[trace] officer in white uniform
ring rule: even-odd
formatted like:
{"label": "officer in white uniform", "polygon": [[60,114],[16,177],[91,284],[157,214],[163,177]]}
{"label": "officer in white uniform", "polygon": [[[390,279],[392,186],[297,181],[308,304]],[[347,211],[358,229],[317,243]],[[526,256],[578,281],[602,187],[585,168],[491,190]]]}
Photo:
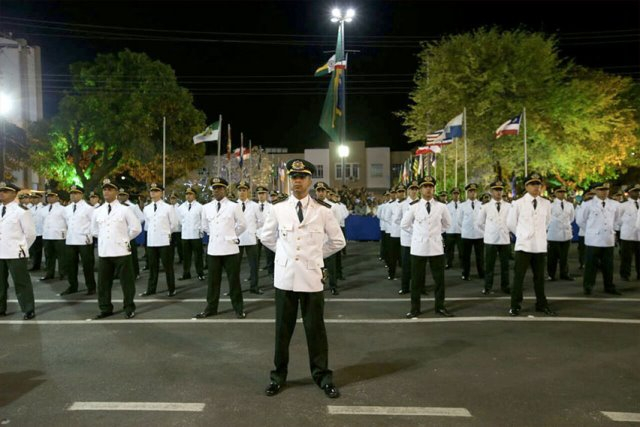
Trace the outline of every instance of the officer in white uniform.
{"label": "officer in white uniform", "polygon": [[101,203],[100,202],[100,196],[92,191],[90,194],[89,200],[89,204],[95,209],[99,207],[100,207]]}
{"label": "officer in white uniform", "polygon": [[105,203],[94,211],[91,226],[93,236],[98,238],[98,301],[100,313],[93,319],[102,319],[113,315],[113,305],[111,301],[111,292],[114,278],[117,270],[119,271],[119,278],[123,293],[123,306],[127,320],[135,317],[135,280],[131,258],[131,250],[130,241],[140,234],[142,229],[140,221],[131,209],[121,204],[117,199],[118,187],[109,180],[104,179],[102,186]]}
{"label": "officer in white uniform", "polygon": [[[348,209],[345,204],[341,202],[341,198],[339,194],[331,189],[329,189],[328,196],[334,206],[336,206],[338,215],[338,221],[346,241],[346,219],[349,217],[350,213]],[[337,253],[336,254],[336,266],[337,278],[340,280],[345,280],[343,269],[342,256],[345,255],[346,257],[346,247]]]}
{"label": "officer in white uniform", "polygon": [[197,191],[192,187],[188,187],[185,191],[186,201],[177,209],[177,214],[182,226],[181,241],[183,249],[183,275],[177,280],[186,280],[191,279],[191,261],[193,256],[195,263],[195,268],[198,280],[203,281],[204,277],[203,254],[203,244],[202,239],[203,235],[202,226],[202,212],[203,206],[197,200]]}
{"label": "officer in white uniform", "polygon": [[[143,226],[145,223],[145,216],[140,208],[137,203],[134,203],[129,200],[130,195],[124,188],[120,188],[118,194],[118,201],[123,205],[130,208],[134,213]],[[140,276],[140,272],[138,254],[138,246],[136,239],[132,239],[130,243],[131,249],[131,254],[133,266],[134,275],[137,280]]]}
{"label": "officer in white uniform", "polygon": [[462,203],[460,200],[460,189],[455,187],[451,190],[452,200],[447,205],[451,218],[451,225],[445,232],[445,242],[446,264],[445,270],[453,267],[454,253],[457,246],[459,260],[462,265],[462,249],[461,230],[458,220],[460,209]]}
{"label": "officer in white uniform", "polygon": [[[338,282],[337,259],[339,252],[338,252],[331,255],[323,260],[327,273],[331,295],[339,295],[337,284]],[[316,195],[316,200],[326,204],[330,207],[332,213],[338,222],[338,224],[341,216],[339,208],[335,203],[327,199],[330,189],[325,182],[319,181],[314,184],[314,188]]]}
{"label": "officer in white uniform", "polygon": [[257,186],[256,191],[258,198],[258,229],[257,233],[258,241],[258,261],[260,264],[260,259],[264,248],[266,264],[263,269],[267,270],[269,275],[273,276],[275,253],[261,243],[260,238],[263,225],[266,218],[269,214],[271,209],[271,203],[267,200],[269,193],[268,187],[263,186]]}
{"label": "officer in white uniform", "polygon": [[484,279],[483,231],[477,227],[477,216],[480,211],[481,204],[476,198],[478,186],[473,182],[464,187],[467,192],[467,200],[460,205],[458,220],[458,224],[461,230],[462,248],[462,279],[466,281],[470,280],[471,255],[472,249],[475,251],[476,267],[478,272],[479,278]]}
{"label": "officer in white uniform", "polygon": [[148,281],[147,290],[139,295],[142,296],[150,296],[156,293],[159,271],[160,259],[165,271],[168,289],[167,296],[172,297],[176,295],[175,286],[175,276],[173,264],[174,256],[174,252],[171,245],[172,231],[177,228],[178,220],[174,207],[162,200],[164,187],[155,183],[151,183],[149,190],[151,203],[144,208],[145,224],[144,228],[147,232],[147,253],[150,273]]}
{"label": "officer in white uniform", "polygon": [[218,309],[222,271],[225,270],[229,284],[229,293],[232,305],[238,319],[246,318],[243,305],[243,301],[240,282],[239,237],[247,228],[246,222],[240,206],[226,197],[228,184],[224,178],[214,177],[211,181],[213,199],[203,207],[202,216],[202,230],[210,235],[207,251],[208,274],[207,279],[207,306],[203,311],[195,315],[196,319],[201,319],[218,314]]}
{"label": "officer in white uniform", "polygon": [[29,256],[32,260],[32,266],[28,271],[35,271],[40,270],[42,257],[43,245],[43,241],[42,237],[43,233],[43,223],[44,217],[40,215],[40,211],[43,207],[42,196],[40,193],[35,192],[31,194],[31,202],[32,206],[30,209],[36,230],[36,236],[35,240],[29,249]]}
{"label": "officer in white uniform", "polygon": [[426,265],[429,264],[435,285],[435,313],[449,318],[454,315],[444,307],[445,295],[445,284],[444,279],[445,261],[444,248],[442,234],[451,224],[451,218],[446,205],[434,199],[436,180],[430,176],[425,176],[420,183],[422,199],[413,201],[409,210],[403,217],[401,225],[402,229],[412,232],[411,248],[412,264],[411,269],[412,273],[411,290],[411,311],[406,314],[406,318],[417,318],[421,313],[420,302],[421,292],[425,285],[425,277]]}
{"label": "officer in white uniform", "polygon": [[32,320],[35,316],[35,304],[32,284],[28,271],[29,248],[36,238],[35,226],[31,213],[28,209],[20,205],[16,199],[17,194],[21,189],[12,183],[0,182],[0,298],[0,317],[6,316],[7,306],[7,292],[9,285],[8,278],[10,274],[13,281],[17,298],[25,320]]}
{"label": "officer in white uniform", "polygon": [[544,270],[545,266],[545,257],[547,249],[547,228],[551,219],[551,203],[540,196],[541,192],[542,179],[540,175],[534,172],[525,178],[525,188],[527,193],[519,199],[513,202],[507,221],[507,225],[512,233],[516,236],[515,251],[514,279],[511,291],[511,306],[509,313],[512,317],[520,314],[523,297],[523,283],[527,269],[531,265],[533,275],[534,289],[536,300],[536,311],[552,316],[557,315],[549,306],[545,294],[544,284],[545,280]]}
{"label": "officer in white uniform", "polygon": [[59,202],[58,194],[49,190],[47,194],[47,206],[40,210],[43,226],[43,242],[45,257],[46,273],[40,280],[46,280],[55,278],[55,271],[56,259],[58,262],[58,270],[60,278],[63,279],[66,272],[65,251],[65,242],[67,229],[64,212],[64,208]]}
{"label": "officer in white uniform", "polygon": [[511,205],[502,199],[502,194],[504,187],[504,183],[500,180],[496,180],[490,184],[492,200],[481,206],[477,218],[477,225],[484,233],[485,269],[485,283],[481,294],[488,295],[492,293],[496,256],[499,256],[500,268],[500,281],[501,289],[505,294],[510,294],[509,265],[509,260],[511,252],[510,239],[510,234],[507,225],[507,220]]}
{"label": "officer in white uniform", "polygon": [[301,306],[302,318],[307,340],[311,372],[314,382],[321,387],[329,398],[339,398],[339,392],[333,383],[332,372],[328,367],[328,345],[323,315],[324,303],[322,276],[323,260],[345,247],[345,240],[338,223],[327,204],[313,199],[308,195],[312,181],[311,177],[315,172],[315,166],[306,160],[292,159],[286,165],[291,181],[292,196],[272,206],[272,214],[267,217],[262,232],[262,242],[276,252],[275,265],[276,308],[275,369],[270,373],[271,381],[265,392],[269,397],[277,394],[285,383],[287,378],[289,357],[289,345],[296,323],[298,305]]}
{"label": "officer in white uniform", "polygon": [[171,242],[172,250],[177,254],[178,258],[178,264],[183,263],[183,248],[181,243],[182,237],[181,235],[182,231],[182,225],[179,217],[177,211],[180,205],[177,194],[172,193],[169,198],[169,203],[173,208],[176,214],[178,221],[176,226],[172,231],[172,235]]}
{"label": "officer in white uniform", "polygon": [[594,197],[595,193],[590,190],[583,194],[582,201],[575,209],[575,220],[578,227],[578,247],[579,269],[583,270],[584,266],[584,262],[585,246],[584,242],[585,230],[584,226],[581,226],[582,220],[582,213],[587,202],[591,200]]}
{"label": "officer in white uniform", "polygon": [[547,232],[548,248],[547,271],[548,275],[547,280],[556,280],[556,270],[559,262],[560,268],[560,279],[570,281],[575,280],[569,275],[568,266],[568,254],[573,236],[572,223],[575,217],[574,205],[566,200],[566,187],[562,186],[554,189],[555,199],[551,205],[551,221]]}
{"label": "officer in white uniform", "polygon": [[389,261],[388,266],[388,280],[396,280],[396,271],[401,259],[400,231],[401,227],[400,223],[402,215],[401,204],[404,200],[406,196],[406,190],[404,185],[400,184],[395,187],[394,192],[396,199],[393,203],[389,205],[389,209],[386,212],[389,233],[388,246],[388,257]]}
{"label": "officer in white uniform", "polygon": [[242,263],[243,254],[246,253],[249,267],[250,275],[249,279],[250,283],[250,292],[254,294],[263,294],[258,285],[258,247],[257,238],[258,222],[260,221],[258,204],[249,198],[250,192],[250,187],[248,181],[242,180],[237,184],[238,196],[238,203],[243,213],[247,227],[245,231],[239,236],[240,241],[239,248],[239,262]]}
{"label": "officer in white uniform", "polygon": [[598,267],[602,270],[605,293],[620,295],[613,282],[613,261],[615,241],[615,226],[619,221],[619,209],[620,203],[609,198],[609,183],[599,183],[592,186],[597,196],[586,203],[581,213],[580,226],[585,228],[585,267],[583,279],[583,288],[585,295],[591,295],[594,286]]}
{"label": "officer in white uniform", "polygon": [[620,231],[620,277],[625,281],[631,281],[631,267],[632,259],[635,258],[635,263],[636,279],[640,279],[640,230],[636,225],[637,218],[640,211],[640,200],[638,199],[640,192],[640,183],[630,187],[628,191],[629,199],[620,205],[619,221],[617,227]]}
{"label": "officer in white uniform", "polygon": [[82,187],[74,185],[69,190],[70,199],[70,204],[64,208],[65,218],[67,227],[66,246],[65,258],[67,263],[68,281],[69,285],[67,289],[60,293],[60,295],[66,295],[78,292],[78,264],[80,259],[82,263],[83,273],[87,290],[86,295],[92,295],[96,293],[96,282],[94,272],[95,261],[93,241],[93,237],[91,229],[91,222],[95,209],[83,200],[84,191]]}
{"label": "officer in white uniform", "polygon": [[[400,231],[401,258],[402,277],[401,282],[401,289],[397,292],[400,294],[408,294],[410,291],[411,275],[411,255],[410,251],[411,245],[412,230],[410,228],[409,230],[401,228]],[[410,209],[410,205],[413,201],[418,200],[419,182],[415,180],[409,184],[407,191],[407,198],[400,203],[401,211],[400,222]]]}

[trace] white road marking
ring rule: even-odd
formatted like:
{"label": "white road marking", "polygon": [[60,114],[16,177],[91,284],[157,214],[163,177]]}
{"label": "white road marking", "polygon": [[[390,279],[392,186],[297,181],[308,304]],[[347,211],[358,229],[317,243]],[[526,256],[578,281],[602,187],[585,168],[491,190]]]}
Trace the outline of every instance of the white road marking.
{"label": "white road marking", "polygon": [[67,409],[70,411],[163,411],[186,412],[202,412],[205,406],[205,403],[184,403],[162,402],[75,402]]}
{"label": "white road marking", "polygon": [[373,406],[327,406],[330,415],[374,415],[397,416],[435,416],[458,417],[472,417],[469,411],[464,408],[425,407],[395,407]]}
{"label": "white road marking", "polygon": [[614,421],[623,422],[640,422],[640,413],[615,412],[601,411],[601,413],[610,419]]}
{"label": "white road marking", "polygon": [[[521,317],[497,316],[471,316],[469,317],[436,318],[394,319],[325,319],[325,323],[340,324],[398,324],[421,323],[448,323],[471,322],[555,322],[566,323],[570,322],[579,323],[631,324],[640,324],[640,319],[592,318],[570,317],[537,317],[533,316]],[[138,317],[134,319],[117,319],[118,315],[100,320],[85,319],[81,320],[0,320],[0,325],[69,325],[132,324],[222,324],[270,324],[275,323],[275,319],[269,318],[225,319],[221,318],[194,319],[190,318],[170,319],[146,319]],[[298,318],[298,323],[303,322]]]}

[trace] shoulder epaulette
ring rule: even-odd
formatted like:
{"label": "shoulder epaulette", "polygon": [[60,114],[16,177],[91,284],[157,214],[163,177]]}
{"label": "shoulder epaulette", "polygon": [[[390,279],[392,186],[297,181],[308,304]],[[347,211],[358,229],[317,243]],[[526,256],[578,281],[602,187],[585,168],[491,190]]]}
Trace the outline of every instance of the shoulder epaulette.
{"label": "shoulder epaulette", "polygon": [[323,201],[316,199],[317,198],[312,198],[314,201],[323,206],[329,208],[331,208],[331,205]]}
{"label": "shoulder epaulette", "polygon": [[126,206],[132,206],[127,202],[122,203]]}
{"label": "shoulder epaulette", "polygon": [[226,199],[233,203],[237,203],[237,201],[235,200]]}
{"label": "shoulder epaulette", "polygon": [[421,199],[417,199],[413,201],[409,204],[412,205],[413,205],[419,202],[420,200]]}
{"label": "shoulder epaulette", "polygon": [[272,201],[271,204],[274,205],[275,205],[283,201],[288,200],[288,196],[281,198],[275,201]]}
{"label": "shoulder epaulette", "polygon": [[24,210],[29,210],[29,208],[20,204],[17,205]]}

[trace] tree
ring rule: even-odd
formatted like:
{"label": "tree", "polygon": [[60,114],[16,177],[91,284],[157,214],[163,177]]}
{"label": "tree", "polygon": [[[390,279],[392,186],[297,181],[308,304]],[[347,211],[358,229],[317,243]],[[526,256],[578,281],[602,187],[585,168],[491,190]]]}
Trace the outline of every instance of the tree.
{"label": "tree", "polygon": [[45,136],[41,132],[32,138],[31,160],[37,171],[46,177],[55,179],[67,185],[75,183],[90,189],[96,188],[105,177],[126,172],[134,178],[146,182],[162,179],[162,119],[167,118],[167,182],[171,181],[201,165],[205,148],[193,145],[191,137],[204,128],[205,115],[194,107],[191,93],[178,85],[175,74],[171,67],[158,61],[153,61],[145,54],[125,50],[114,54],[99,54],[94,61],[72,64],[70,68],[72,89],[64,96]]}
{"label": "tree", "polygon": [[[632,80],[576,66],[571,61],[560,59],[555,39],[544,34],[483,28],[471,33],[451,36],[425,45],[419,56],[420,64],[415,76],[416,89],[410,94],[412,102],[407,111],[399,113],[407,127],[406,134],[411,142],[424,141],[426,133],[440,128],[466,107],[470,178],[486,182],[495,177],[491,167],[499,160],[505,179],[514,173],[523,174],[523,134],[495,139],[495,129],[506,120],[516,115],[526,106],[527,117],[528,169],[548,174],[565,183],[582,183],[614,177],[627,167],[635,165],[638,160],[629,154],[638,148],[638,115],[633,106],[638,104],[638,97],[632,94]],[[452,169],[452,155],[447,154],[447,166]],[[458,147],[458,157],[462,157],[462,150]],[[450,154],[455,147],[448,147]]]}

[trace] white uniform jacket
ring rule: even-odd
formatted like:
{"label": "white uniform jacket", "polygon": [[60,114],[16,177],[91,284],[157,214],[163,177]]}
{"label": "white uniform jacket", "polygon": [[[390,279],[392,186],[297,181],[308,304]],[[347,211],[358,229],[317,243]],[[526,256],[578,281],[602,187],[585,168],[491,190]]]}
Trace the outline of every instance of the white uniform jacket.
{"label": "white uniform jacket", "polygon": [[578,226],[578,236],[580,237],[584,237],[585,235],[585,228],[579,224],[583,223],[582,222],[582,214],[584,206],[586,202],[582,202],[580,205],[576,206],[575,211],[575,219],[576,223]]}
{"label": "white uniform jacket", "polygon": [[618,229],[620,230],[620,239],[628,241],[640,241],[640,228],[637,227],[638,214],[640,205],[640,200],[636,201],[630,199],[625,202],[620,204],[619,209]]}
{"label": "white uniform jacket", "polygon": [[[400,232],[400,236],[401,246],[406,247],[411,247],[412,229],[407,230],[401,227]],[[410,209],[410,205],[414,200],[408,197],[401,203],[401,212],[400,225],[402,220],[409,210]]]}
{"label": "white uniform jacket", "polygon": [[[138,218],[130,208],[121,204],[118,200],[109,203],[105,202],[100,207],[95,210],[92,220],[92,225],[91,227],[93,236],[98,237],[98,253],[99,257],[117,257],[130,255],[131,252],[130,241],[136,238],[142,230],[141,224]],[[111,205],[111,213],[108,212]]]}
{"label": "white uniform jacket", "polygon": [[507,226],[507,220],[511,205],[505,201],[500,201],[500,210],[498,213],[496,200],[492,200],[482,205],[477,216],[477,227],[484,231],[484,243],[494,245],[505,245],[510,244],[510,237],[509,230]]}
{"label": "white uniform jacket", "polygon": [[340,214],[339,225],[339,226],[344,228],[346,224],[345,222],[347,217],[351,214],[350,213],[345,204],[341,202],[335,203],[337,206]]}
{"label": "white uniform jacket", "polygon": [[182,225],[182,234],[181,239],[186,240],[200,239],[203,237],[202,228],[202,215],[203,205],[198,202],[195,199],[192,203],[185,202],[178,208],[177,213],[178,218]]}
{"label": "white uniform jacket", "polygon": [[387,207],[387,203],[383,203],[377,207],[376,214],[374,214],[378,217],[381,231],[387,233],[386,224],[384,220],[385,211]]}
{"label": "white uniform jacket", "polygon": [[65,240],[67,231],[64,208],[58,201],[56,203],[45,206],[40,210],[43,220],[43,239],[48,240]]}
{"label": "white uniform jacket", "polygon": [[451,225],[451,218],[448,210],[445,204],[439,202],[434,199],[430,199],[430,214],[427,210],[427,201],[422,198],[411,204],[407,213],[403,216],[401,225],[402,229],[412,232],[412,236],[410,254],[418,256],[436,256],[444,254],[444,248],[442,235],[443,231]]}
{"label": "white uniform jacket", "polygon": [[[239,236],[240,242],[239,246],[249,246],[257,244],[257,235],[258,223],[260,219],[258,214],[259,208],[259,204],[249,199],[244,202],[245,208],[244,212],[243,212],[246,223],[246,230]],[[237,203],[242,211],[242,201],[238,199]]]}
{"label": "white uniform jacket", "polygon": [[[160,201],[151,203],[144,208],[145,224],[144,228],[147,232],[147,247],[159,247],[170,246],[171,242],[171,234],[176,230],[178,221],[175,210],[173,206],[161,200]],[[154,211],[154,205],[158,207]]]}
{"label": "white uniform jacket", "polygon": [[275,269],[274,286],[279,289],[300,292],[319,292],[323,291],[322,274],[323,260],[345,247],[346,243],[342,232],[331,210],[328,206],[307,196],[301,200],[303,208],[303,222],[299,221],[296,208],[298,200],[294,197],[290,197],[286,200],[273,204],[271,212],[266,219],[263,227],[261,240],[264,245],[275,252]]}
{"label": "white uniform jacket", "polygon": [[[611,247],[615,246],[615,226],[618,222],[619,212],[619,202],[607,198],[603,201],[597,197],[595,197],[585,204],[581,216],[581,226],[584,225],[585,229],[585,245],[596,247]],[[604,201],[606,206],[601,206]]]}
{"label": "white uniform jacket", "polygon": [[[209,241],[207,251],[207,255],[218,256],[225,256],[239,253],[239,237],[246,229],[246,222],[240,206],[225,197],[219,202],[215,199],[203,206],[202,215],[202,227],[203,231],[209,234]],[[218,211],[218,204],[221,206]]]}
{"label": "white uniform jacket", "polygon": [[446,205],[452,219],[450,227],[444,231],[448,234],[460,234],[461,232],[459,221],[459,216],[461,205],[464,202],[458,201],[451,201]]}
{"label": "white uniform jacket", "polygon": [[482,203],[477,199],[475,200],[468,200],[460,204],[459,203],[458,224],[460,228],[461,237],[464,239],[483,239],[483,231],[477,227],[477,216],[481,209]]}
{"label": "white uniform jacket", "polygon": [[392,218],[394,210],[394,208],[397,204],[398,203],[396,199],[394,199],[386,204],[383,218],[385,222],[385,232],[389,234],[391,234],[392,228]]}
{"label": "white uniform jacket", "polygon": [[261,238],[261,234],[262,228],[268,215],[270,214],[272,206],[270,202],[258,202],[258,217],[257,230],[256,234],[259,240]]}
{"label": "white uniform jacket", "polygon": [[388,214],[390,226],[390,236],[394,238],[401,238],[401,230],[402,208],[402,203],[400,200],[396,200],[391,206]]}
{"label": "white uniform jacket", "polygon": [[572,223],[575,218],[575,211],[572,203],[565,200],[563,201],[556,199],[551,205],[551,221],[548,228],[547,237],[548,241],[561,242],[569,241],[573,238],[572,227]]}
{"label": "white uniform jacket", "polygon": [[36,236],[42,236],[43,232],[43,226],[44,216],[42,216],[40,211],[44,208],[42,203],[38,203],[38,204],[31,207],[30,210],[31,211],[33,220],[35,224],[36,230]]}
{"label": "white uniform jacket", "polygon": [[537,206],[534,210],[533,202],[534,198],[527,193],[519,199],[514,201],[508,216],[507,223],[508,228],[516,237],[515,250],[531,253],[547,253],[547,229],[551,219],[551,204],[548,200],[541,197],[537,197]]}
{"label": "white uniform jacket", "polygon": [[[66,245],[89,245],[93,244],[93,236],[91,230],[91,223],[93,215],[95,211],[93,207],[83,200],[82,200],[77,203],[71,203],[64,208],[65,212],[65,219],[67,227]],[[74,211],[74,206],[76,207],[75,212]]]}
{"label": "white uniform jacket", "polygon": [[0,259],[13,259],[28,258],[29,254],[29,248],[35,240],[36,236],[35,225],[30,211],[20,206],[16,199],[6,205],[0,204],[0,211],[3,206],[7,208],[4,216],[0,218]]}

